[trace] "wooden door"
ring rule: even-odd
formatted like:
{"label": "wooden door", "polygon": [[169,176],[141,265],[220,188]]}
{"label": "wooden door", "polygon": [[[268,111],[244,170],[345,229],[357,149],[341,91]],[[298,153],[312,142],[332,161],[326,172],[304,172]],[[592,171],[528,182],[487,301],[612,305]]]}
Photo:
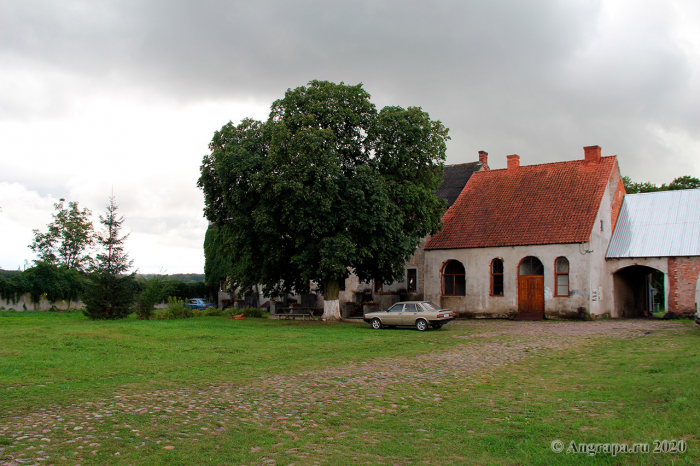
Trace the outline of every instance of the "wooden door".
{"label": "wooden door", "polygon": [[544,315],[544,276],[541,275],[537,276],[518,276],[518,308],[519,312],[540,312]]}

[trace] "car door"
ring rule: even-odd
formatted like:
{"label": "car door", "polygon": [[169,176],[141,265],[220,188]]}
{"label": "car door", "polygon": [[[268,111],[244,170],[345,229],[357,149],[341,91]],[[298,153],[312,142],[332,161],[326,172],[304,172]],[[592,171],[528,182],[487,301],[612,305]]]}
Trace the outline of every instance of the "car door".
{"label": "car door", "polygon": [[386,311],[385,315],[381,318],[384,325],[401,325],[402,312],[403,308],[403,303],[398,303],[393,305],[390,309]]}
{"label": "car door", "polygon": [[413,326],[418,316],[418,309],[415,303],[406,303],[403,310],[402,315],[402,325],[406,325]]}

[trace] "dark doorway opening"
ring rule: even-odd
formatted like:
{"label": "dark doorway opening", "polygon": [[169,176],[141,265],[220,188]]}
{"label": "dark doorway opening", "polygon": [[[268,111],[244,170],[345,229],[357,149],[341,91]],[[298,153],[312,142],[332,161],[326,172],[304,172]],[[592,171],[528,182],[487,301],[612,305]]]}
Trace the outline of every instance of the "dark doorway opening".
{"label": "dark doorway opening", "polygon": [[663,313],[665,306],[664,273],[651,267],[635,265],[618,270],[613,276],[614,284],[614,295],[615,317],[651,317],[655,312]]}

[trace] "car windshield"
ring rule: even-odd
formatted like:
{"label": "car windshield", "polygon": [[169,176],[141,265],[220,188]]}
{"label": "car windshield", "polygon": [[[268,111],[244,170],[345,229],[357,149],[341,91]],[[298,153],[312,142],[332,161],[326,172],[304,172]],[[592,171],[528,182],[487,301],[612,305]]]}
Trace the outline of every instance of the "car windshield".
{"label": "car windshield", "polygon": [[441,308],[431,302],[423,302],[422,305],[426,310],[431,311],[437,311],[441,309]]}

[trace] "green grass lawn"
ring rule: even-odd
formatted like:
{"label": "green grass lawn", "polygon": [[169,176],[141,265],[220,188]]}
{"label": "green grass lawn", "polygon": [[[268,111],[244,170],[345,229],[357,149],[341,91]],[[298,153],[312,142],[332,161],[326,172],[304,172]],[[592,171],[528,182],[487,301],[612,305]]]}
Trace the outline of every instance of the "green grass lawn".
{"label": "green grass lawn", "polygon": [[[582,464],[700,464],[699,422],[700,394],[700,327],[685,321],[665,323],[681,331],[658,330],[641,338],[621,339],[606,336],[576,337],[557,349],[528,349],[540,337],[486,334],[489,325],[451,324],[439,331],[420,332],[410,329],[374,331],[366,324],[336,324],[211,317],[164,321],[91,322],[77,313],[0,312],[0,464],[13,458],[44,458],[42,464],[126,464],[151,465],[230,464]],[[590,454],[552,453],[550,443],[558,438],[567,448],[572,440],[578,443],[649,443],[653,450],[655,440],[682,440],[688,448],[684,453]],[[446,354],[480,357],[485,349],[524,344],[526,349],[513,350],[518,359],[474,370],[447,368],[429,362]],[[542,328],[554,328],[558,322],[541,322]]]}

